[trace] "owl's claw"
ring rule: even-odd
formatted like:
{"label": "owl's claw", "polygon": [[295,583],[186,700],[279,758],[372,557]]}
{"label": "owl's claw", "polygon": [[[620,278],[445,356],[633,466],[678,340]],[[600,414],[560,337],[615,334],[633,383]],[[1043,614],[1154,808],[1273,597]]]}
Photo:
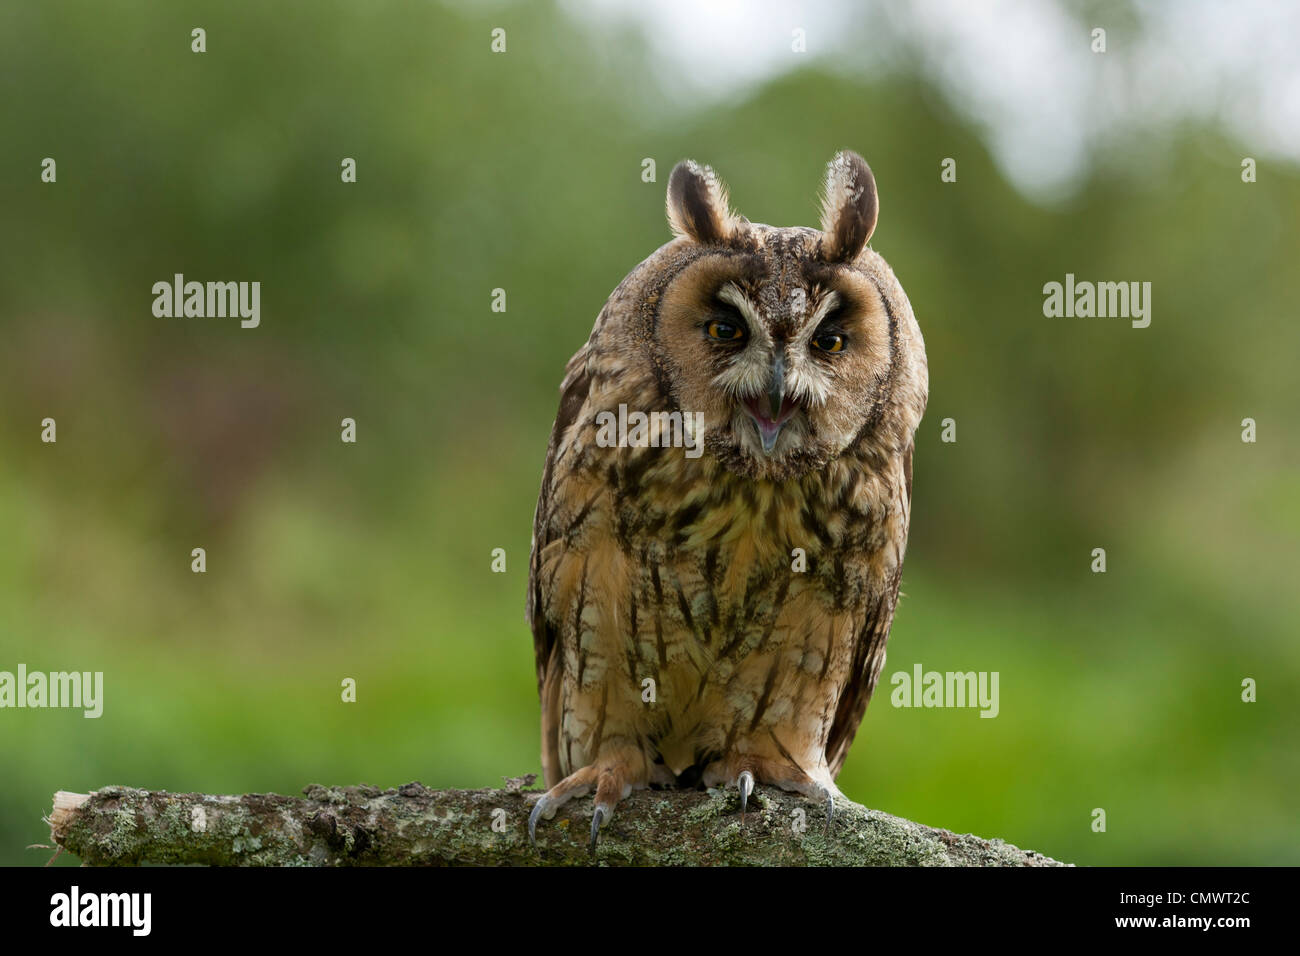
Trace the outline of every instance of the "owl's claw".
{"label": "owl's claw", "polygon": [[591,834],[589,846],[589,851],[590,855],[594,856],[596,852],[600,826],[608,819],[609,815],[608,808],[602,804],[597,804],[594,809],[591,830]]}
{"label": "owl's claw", "polygon": [[826,800],[826,811],[825,836],[829,837],[835,809],[835,789],[824,786],[820,788],[820,795]]}
{"label": "owl's claw", "polygon": [[536,837],[536,831],[537,821],[541,818],[551,819],[554,815],[555,809],[544,793],[536,802],[530,814],[528,822],[528,831],[530,843],[533,847],[537,848]]}
{"label": "owl's claw", "polygon": [[742,822],[744,822],[748,799],[754,789],[755,783],[753,772],[746,770],[740,773],[737,780],[737,784],[740,794],[740,803]]}

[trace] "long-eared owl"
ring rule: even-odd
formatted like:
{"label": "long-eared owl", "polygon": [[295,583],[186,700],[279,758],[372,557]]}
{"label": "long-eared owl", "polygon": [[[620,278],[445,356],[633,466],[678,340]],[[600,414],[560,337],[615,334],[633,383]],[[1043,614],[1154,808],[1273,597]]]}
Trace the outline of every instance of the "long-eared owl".
{"label": "long-eared owl", "polygon": [[845,150],[828,164],[820,229],[755,224],[731,211],[725,189],[711,169],[686,160],[671,172],[666,206],[675,237],[634,268],[609,297],[586,343],[568,363],[547,455],[533,534],[527,614],[533,632],[540,698],[542,763],[547,788],[529,819],[530,834],[566,800],[595,790],[591,845],[618,802],[636,787],[697,785],[737,787],[743,806],[756,784],[784,788],[827,802],[828,823],[838,791],[834,783],[879,677],[896,603],[910,515],[914,434],[927,402],[928,376],[923,340],[907,298],[887,263],[867,246],[879,211],[875,180],[863,158]]}

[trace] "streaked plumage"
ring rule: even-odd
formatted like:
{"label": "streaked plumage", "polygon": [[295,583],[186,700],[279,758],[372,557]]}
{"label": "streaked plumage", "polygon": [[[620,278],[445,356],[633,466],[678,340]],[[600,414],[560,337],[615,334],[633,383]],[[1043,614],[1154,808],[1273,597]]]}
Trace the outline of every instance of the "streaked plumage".
{"label": "streaked plumage", "polygon": [[[906,297],[885,260],[865,246],[877,220],[875,183],[864,161],[846,151],[829,164],[821,230],[756,225],[730,212],[724,187],[708,167],[679,163],[668,186],[668,216],[677,235],[624,278],[601,311],[589,340],[568,363],[536,511],[528,604],[542,705],[542,762],[549,793],[539,802],[532,824],[572,796],[597,790],[593,834],[630,789],[648,785],[771,785],[821,798],[834,797],[834,782],[878,679],[897,596],[910,512],[913,435],[925,408],[928,384],[923,341]],[[632,410],[703,412],[704,452],[692,459],[680,448],[599,446],[597,416],[622,405]],[[795,548],[806,552],[806,571],[796,571]],[[655,701],[643,701],[647,678],[654,680]]]}

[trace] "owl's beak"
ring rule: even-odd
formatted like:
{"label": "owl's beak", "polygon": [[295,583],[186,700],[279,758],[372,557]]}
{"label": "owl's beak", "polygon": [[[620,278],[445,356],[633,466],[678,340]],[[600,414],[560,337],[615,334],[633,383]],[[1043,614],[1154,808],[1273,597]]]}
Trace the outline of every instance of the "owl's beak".
{"label": "owl's beak", "polygon": [[778,353],[773,362],[772,374],[767,394],[768,403],[770,411],[770,417],[773,421],[780,419],[785,392],[785,366],[783,354]]}
{"label": "owl's beak", "polygon": [[785,364],[783,356],[778,355],[773,361],[772,372],[767,392],[760,396],[754,396],[745,400],[745,407],[757,428],[764,454],[771,455],[783,426],[798,408],[798,403],[785,396]]}

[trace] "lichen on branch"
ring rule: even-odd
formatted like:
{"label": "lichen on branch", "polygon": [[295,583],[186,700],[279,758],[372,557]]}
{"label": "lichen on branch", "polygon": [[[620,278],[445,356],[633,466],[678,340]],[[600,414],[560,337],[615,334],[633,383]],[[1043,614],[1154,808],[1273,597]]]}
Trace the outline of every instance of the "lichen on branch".
{"label": "lichen on branch", "polygon": [[58,791],[49,819],[54,843],[92,865],[197,864],[242,866],[575,865],[823,865],[1058,866],[1058,861],[1002,842],[933,828],[840,800],[828,834],[823,808],[797,796],[766,788],[756,791],[742,820],[737,791],[638,791],[619,803],[614,819],[603,827],[595,857],[587,852],[592,810],[590,800],[574,800],[538,828],[538,848],[529,845],[526,823],[534,794],[520,789],[527,778],[509,781],[504,790],[431,790],[416,782],[388,790],[364,785],[340,787],[307,786],[300,798],[271,794],[220,795],[180,794],[112,786],[85,795]]}

